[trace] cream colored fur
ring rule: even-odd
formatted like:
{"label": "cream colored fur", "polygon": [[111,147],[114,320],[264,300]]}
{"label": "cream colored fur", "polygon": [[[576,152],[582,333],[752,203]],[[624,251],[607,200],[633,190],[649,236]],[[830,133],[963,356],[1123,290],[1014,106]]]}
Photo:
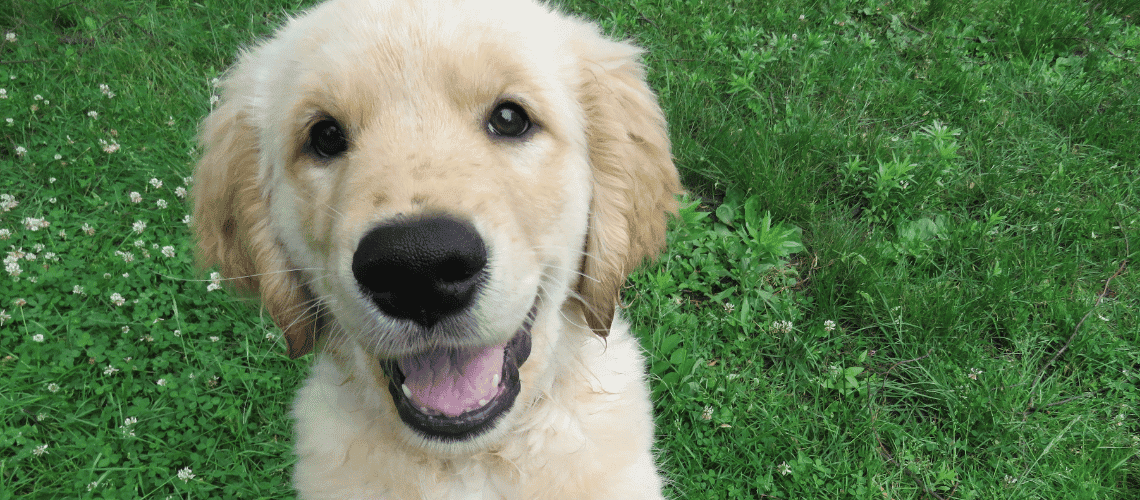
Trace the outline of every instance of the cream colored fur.
{"label": "cream colored fur", "polygon": [[[194,222],[203,266],[217,265],[239,288],[256,292],[286,337],[292,358],[315,350],[315,364],[294,405],[297,463],[293,481],[302,498],[313,499],[628,499],[661,497],[661,482],[652,453],[653,425],[642,350],[615,308],[626,275],[663,245],[666,213],[675,212],[679,186],[661,111],[645,81],[637,47],[601,36],[595,26],[528,0],[333,0],[294,19],[269,40],[245,52],[223,82],[221,101],[205,120],[201,134],[204,153],[195,173]],[[443,212],[470,222],[489,248],[488,282],[470,309],[480,328],[464,338],[437,341],[454,347],[503,343],[519,329],[533,303],[538,305],[530,358],[520,368],[521,394],[492,430],[467,441],[443,442],[421,437],[398,418],[380,361],[428,347],[361,296],[350,269],[354,250],[367,230],[401,215]],[[487,114],[504,98],[523,104],[534,123],[533,134],[507,140],[487,134]],[[343,127],[350,144],[346,154],[324,161],[305,150],[309,128],[322,117],[335,118]]]}

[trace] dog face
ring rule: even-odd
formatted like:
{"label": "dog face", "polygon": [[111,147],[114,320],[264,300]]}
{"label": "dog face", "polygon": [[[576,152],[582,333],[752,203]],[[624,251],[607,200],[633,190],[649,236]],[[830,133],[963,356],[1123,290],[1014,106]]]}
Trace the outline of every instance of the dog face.
{"label": "dog face", "polygon": [[645,84],[636,47],[602,38],[593,26],[524,0],[485,1],[463,0],[344,0],[327,3],[290,22],[268,41],[244,54],[223,82],[221,103],[205,120],[201,134],[204,155],[195,172],[194,221],[203,265],[217,265],[241,288],[256,291],[286,337],[291,358],[317,347],[328,355],[355,350],[374,360],[387,384],[395,413],[417,439],[461,443],[502,427],[520,394],[529,395],[564,332],[558,321],[585,322],[596,334],[606,335],[624,276],[663,244],[665,213],[676,210],[673,196],[679,189],[660,109]]}

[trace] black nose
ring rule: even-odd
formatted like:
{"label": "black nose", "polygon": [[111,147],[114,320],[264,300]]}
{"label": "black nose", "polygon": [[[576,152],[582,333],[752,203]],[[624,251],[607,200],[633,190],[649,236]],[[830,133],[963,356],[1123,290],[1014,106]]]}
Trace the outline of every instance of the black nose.
{"label": "black nose", "polygon": [[432,215],[386,223],[373,229],[362,238],[353,256],[352,271],[360,287],[382,311],[394,317],[412,320],[429,328],[447,315],[467,307],[486,277],[487,249],[474,227],[468,222],[441,215]]}

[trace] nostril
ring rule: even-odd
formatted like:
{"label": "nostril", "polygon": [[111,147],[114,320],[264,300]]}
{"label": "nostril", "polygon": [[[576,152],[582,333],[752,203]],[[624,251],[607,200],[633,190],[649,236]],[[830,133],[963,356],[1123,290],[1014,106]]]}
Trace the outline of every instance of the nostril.
{"label": "nostril", "polygon": [[468,307],[485,278],[487,261],[487,250],[477,231],[469,222],[443,215],[432,215],[399,220],[376,227],[362,238],[353,257],[352,271],[362,291],[385,313],[398,318],[410,319],[426,327],[430,327],[447,315]]}

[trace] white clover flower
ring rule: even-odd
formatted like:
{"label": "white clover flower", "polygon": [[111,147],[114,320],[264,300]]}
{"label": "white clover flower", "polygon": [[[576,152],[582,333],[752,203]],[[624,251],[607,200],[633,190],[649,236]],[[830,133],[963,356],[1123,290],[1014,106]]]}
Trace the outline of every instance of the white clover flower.
{"label": "white clover flower", "polygon": [[40,94],[36,94],[33,98],[34,100],[39,101],[43,101],[44,99],[44,97]]}
{"label": "white clover flower", "polygon": [[131,252],[116,251],[114,254],[122,258],[125,263],[133,262],[134,256]]}
{"label": "white clover flower", "polygon": [[6,99],[8,98],[7,91],[6,89],[0,88],[0,99]]}
{"label": "white clover flower", "polygon": [[110,298],[112,302],[117,306],[121,306],[125,304],[125,300],[123,296],[116,292],[111,294]]}
{"label": "white clover flower", "polygon": [[156,381],[156,385],[165,387],[166,385],[167,387],[167,383],[166,379],[162,378],[161,378]]}
{"label": "white clover flower", "polygon": [[183,480],[181,481],[187,482],[195,477],[192,471],[188,466],[179,470],[177,474],[177,478]]}
{"label": "white clover flower", "polygon": [[158,189],[162,187],[164,183],[160,180],[156,178],[151,178],[148,182],[153,188]]}
{"label": "white clover flower", "polygon": [[85,291],[83,286],[79,285],[74,285],[72,292],[74,294],[76,294],[85,295]]}
{"label": "white clover flower", "polygon": [[121,433],[124,437],[135,437],[136,435],[133,429],[133,425],[137,423],[137,418],[133,417],[129,417],[124,421],[124,425],[120,426],[119,429]]}
{"label": "white clover flower", "polygon": [[82,227],[81,228],[82,231],[89,236],[94,236],[95,232],[94,228],[87,223],[84,223]]}
{"label": "white clover flower", "polygon": [[98,118],[98,112],[93,110],[92,110],[87,113],[87,116],[96,119]]}
{"label": "white clover flower", "polygon": [[5,270],[10,276],[14,277],[18,277],[22,272],[21,267],[15,262],[5,262]]}
{"label": "white clover flower", "polygon": [[121,328],[123,334],[129,333],[130,329],[130,327],[128,326],[123,326],[122,329]]}
{"label": "white clover flower", "polygon": [[132,227],[133,231],[137,234],[141,234],[147,227],[146,223],[140,220],[133,223]]}
{"label": "white clover flower", "polygon": [[36,456],[41,456],[47,453],[48,444],[44,444],[39,446],[38,445],[35,449],[34,448],[32,453]]}
{"label": "white clover flower", "polygon": [[970,368],[969,372],[967,375],[967,377],[973,380],[977,380],[977,376],[983,373],[983,371],[979,369],[975,368]]}
{"label": "white clover flower", "polygon": [[780,474],[785,476],[792,472],[791,467],[785,462],[780,463],[782,464],[777,466],[777,470]]}
{"label": "white clover flower", "polygon": [[116,152],[120,149],[120,145],[114,140],[108,142],[102,139],[99,139],[99,142],[103,151],[108,154],[112,154]]}
{"label": "white clover flower", "polygon": [[53,382],[54,383],[49,383],[46,388],[50,392],[55,393],[59,391],[60,387],[58,384]]}
{"label": "white clover flower", "polygon": [[15,148],[15,152],[18,157],[23,157],[27,152],[26,148],[22,146],[18,146]]}
{"label": "white clover flower", "polygon": [[46,221],[45,219],[39,218],[33,218],[29,217],[24,219],[24,224],[26,229],[33,231],[37,231],[40,229],[46,228],[50,226],[50,222]]}
{"label": "white clover flower", "polygon": [[17,41],[17,35],[13,32],[6,32],[5,35],[5,40],[10,43],[13,43]]}
{"label": "white clover flower", "polygon": [[164,246],[161,251],[164,256],[168,258],[173,258],[175,255],[175,250],[173,246]]}
{"label": "white clover flower", "polygon": [[836,325],[835,321],[831,320],[826,320],[824,323],[824,330],[827,332],[831,332],[835,330],[836,326]]}
{"label": "white clover flower", "polygon": [[713,412],[712,406],[706,405],[702,412],[701,418],[704,420],[711,420]]}
{"label": "white clover flower", "polygon": [[4,323],[11,320],[12,316],[5,311],[7,310],[0,309],[0,326],[3,326]]}
{"label": "white clover flower", "polygon": [[185,198],[187,194],[187,189],[186,191],[185,187],[180,186],[176,188],[175,188],[174,192],[177,197],[181,198]]}
{"label": "white clover flower", "polygon": [[114,366],[109,364],[103,371],[104,376],[105,375],[112,375],[117,372],[119,371],[119,369],[114,367]]}
{"label": "white clover flower", "polygon": [[182,222],[185,224],[190,224],[191,222],[191,215],[189,214],[187,214],[183,217]]}
{"label": "white clover flower", "polygon": [[188,176],[182,178],[184,185],[189,186],[193,181],[193,180],[192,176]]}
{"label": "white clover flower", "polygon": [[160,199],[156,201],[156,206],[160,209],[165,209],[169,206],[168,205],[167,201],[163,199]]}
{"label": "white clover flower", "polygon": [[181,333],[180,329],[176,329],[172,332],[175,337],[181,337]]}
{"label": "white clover flower", "polygon": [[210,336],[209,339],[212,342],[217,342],[220,340],[219,337],[215,336]]}
{"label": "white clover flower", "polygon": [[217,290],[221,288],[221,285],[217,283],[211,283],[206,288],[207,292],[211,292]]}
{"label": "white clover flower", "polygon": [[9,229],[5,228],[0,228],[0,240],[6,240],[10,239],[11,235],[11,231]]}
{"label": "white clover flower", "polygon": [[782,320],[776,320],[775,322],[774,320],[770,329],[774,333],[780,333],[785,334],[790,333],[793,329],[793,325],[790,321]]}
{"label": "white clover flower", "polygon": [[9,211],[19,205],[19,202],[12,195],[4,193],[5,194],[0,194],[0,209],[5,212]]}
{"label": "white clover flower", "polygon": [[44,342],[44,335],[42,334],[36,334],[32,336],[32,341],[40,343]]}
{"label": "white clover flower", "polygon": [[112,98],[117,95],[112,91],[110,89],[106,84],[100,84],[99,87],[103,95],[108,98]]}

